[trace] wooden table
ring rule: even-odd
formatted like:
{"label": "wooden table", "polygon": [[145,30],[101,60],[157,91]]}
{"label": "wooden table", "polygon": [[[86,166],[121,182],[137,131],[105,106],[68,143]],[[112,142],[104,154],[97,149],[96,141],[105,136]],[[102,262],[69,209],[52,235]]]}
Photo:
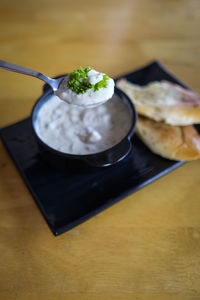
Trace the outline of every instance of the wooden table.
{"label": "wooden table", "polygon": [[[62,235],[54,237],[47,225],[4,147],[0,141],[0,300],[13,299],[46,299],[50,300],[79,299],[118,299],[167,300],[200,299],[200,161],[190,162],[148,186],[121,201],[90,220]],[[0,5],[0,58],[38,70],[50,76],[68,72],[77,67],[90,65],[113,76],[119,75],[135,69],[155,59],[161,60],[167,67],[192,88],[200,93],[200,29],[200,2],[196,0],[169,1],[147,0],[115,0],[110,1],[82,0],[48,0],[1,0]],[[0,69],[0,126],[2,127],[27,117],[36,99],[40,96],[42,84],[39,80],[9,72]]]}

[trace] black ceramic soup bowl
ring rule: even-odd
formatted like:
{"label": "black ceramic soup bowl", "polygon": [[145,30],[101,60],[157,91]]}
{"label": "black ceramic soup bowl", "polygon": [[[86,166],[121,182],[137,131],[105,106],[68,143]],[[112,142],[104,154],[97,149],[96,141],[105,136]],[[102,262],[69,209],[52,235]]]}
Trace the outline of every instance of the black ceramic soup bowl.
{"label": "black ceramic soup bowl", "polygon": [[110,166],[124,159],[130,152],[132,148],[131,138],[134,132],[137,118],[137,114],[134,106],[132,102],[126,94],[117,88],[115,86],[115,94],[126,104],[128,108],[130,113],[131,119],[130,129],[121,141],[115,145],[110,148],[100,152],[85,155],[80,155],[65,153],[59,151],[52,148],[45,143],[38,135],[36,129],[36,125],[37,121],[38,113],[43,105],[50,100],[53,95],[53,91],[49,89],[45,91],[43,95],[38,99],[33,108],[31,116],[32,126],[33,132],[39,148],[42,158],[46,161],[52,166],[61,169],[65,169],[70,166],[71,168],[79,166],[88,167],[86,166],[95,167],[105,167]]}

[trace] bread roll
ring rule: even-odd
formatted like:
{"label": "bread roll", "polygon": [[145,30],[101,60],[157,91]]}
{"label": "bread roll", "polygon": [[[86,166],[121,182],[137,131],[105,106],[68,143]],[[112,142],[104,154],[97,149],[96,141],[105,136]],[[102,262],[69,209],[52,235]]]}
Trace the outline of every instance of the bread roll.
{"label": "bread roll", "polygon": [[146,86],[143,87],[132,83],[125,79],[121,79],[117,81],[116,85],[121,89],[131,98],[134,103],[136,107],[137,112],[141,115],[148,117],[156,121],[166,123],[166,124],[182,126],[200,123],[200,97],[193,92],[185,89],[175,84],[168,82],[164,81],[158,82],[152,82]]}
{"label": "bread roll", "polygon": [[173,126],[151,120],[147,118],[139,116],[137,123],[136,131],[141,140],[149,147],[151,151],[166,158],[173,160],[184,160],[188,161],[193,160],[200,158],[200,137],[196,129],[192,126]]}

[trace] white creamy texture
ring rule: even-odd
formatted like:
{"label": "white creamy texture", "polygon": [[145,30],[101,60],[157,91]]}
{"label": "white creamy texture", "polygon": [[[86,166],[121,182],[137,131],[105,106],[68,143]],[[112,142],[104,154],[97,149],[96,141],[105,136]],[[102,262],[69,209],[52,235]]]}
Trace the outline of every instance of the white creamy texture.
{"label": "white creamy texture", "polygon": [[[97,91],[94,92],[93,89],[89,89],[83,94],[78,94],[73,91],[67,87],[68,77],[67,75],[61,83],[58,90],[54,93],[60,98],[68,103],[86,107],[87,106],[92,106],[100,104],[105,102],[111,98],[113,98],[112,97],[114,93],[114,81],[111,77],[106,81],[106,85],[107,84],[105,88],[101,88]],[[98,72],[93,69],[88,72],[88,82],[92,84],[95,84],[103,79],[103,77],[104,73],[102,73]]]}
{"label": "white creamy texture", "polygon": [[60,101],[58,97],[52,96],[50,100],[43,105],[38,114],[38,117],[36,125],[36,131],[43,142],[55,149],[62,152],[72,154],[89,154],[103,151],[117,144],[128,132],[130,128],[132,120],[129,110],[126,104],[121,101],[116,95],[111,100],[99,106],[92,108],[84,108],[76,106],[72,106],[62,101]]}

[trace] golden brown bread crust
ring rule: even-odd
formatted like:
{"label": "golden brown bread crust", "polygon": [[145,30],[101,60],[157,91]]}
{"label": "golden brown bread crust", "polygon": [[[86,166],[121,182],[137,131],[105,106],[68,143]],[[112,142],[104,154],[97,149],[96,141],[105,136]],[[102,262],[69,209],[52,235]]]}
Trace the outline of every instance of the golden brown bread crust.
{"label": "golden brown bread crust", "polygon": [[155,153],[169,159],[176,160],[187,160],[185,161],[194,160],[200,158],[200,137],[196,129],[192,126],[172,126],[162,123],[154,121],[144,117],[139,116],[137,123],[136,131],[138,135],[145,144]]}
{"label": "golden brown bread crust", "polygon": [[116,85],[124,91],[131,99],[134,103],[136,107],[137,112],[142,115],[150,118],[158,122],[165,122],[166,124],[182,126],[186,125],[190,125],[200,123],[200,97],[195,93],[191,91],[185,89],[175,84],[168,82],[164,81],[160,82],[153,82],[144,88],[129,82],[125,79],[121,79],[117,81]]}
{"label": "golden brown bread crust", "polygon": [[171,125],[178,126],[184,126],[189,125],[196,124],[200,123],[200,107],[180,107],[182,108],[176,107],[168,107],[162,108],[158,106],[153,106],[143,105],[141,106],[136,104],[136,109],[138,113],[142,115],[150,118],[158,122],[164,122]]}

